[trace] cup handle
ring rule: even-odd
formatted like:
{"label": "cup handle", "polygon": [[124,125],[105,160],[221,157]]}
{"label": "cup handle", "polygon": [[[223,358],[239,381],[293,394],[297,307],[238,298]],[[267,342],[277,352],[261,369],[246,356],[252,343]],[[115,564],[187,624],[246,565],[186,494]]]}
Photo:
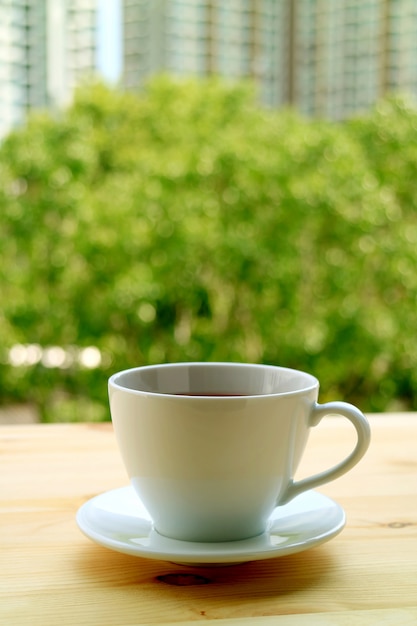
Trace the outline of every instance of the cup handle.
{"label": "cup handle", "polygon": [[341,462],[330,469],[299,481],[291,480],[283,496],[279,501],[279,505],[285,504],[301,493],[305,491],[331,481],[339,477],[350,470],[365,455],[370,443],[370,429],[369,422],[361,411],[354,406],[348,403],[335,401],[322,404],[314,403],[309,420],[309,426],[314,427],[318,425],[322,418],[329,414],[338,415],[346,418],[351,421],[355,428],[357,433],[357,443],[352,453]]}

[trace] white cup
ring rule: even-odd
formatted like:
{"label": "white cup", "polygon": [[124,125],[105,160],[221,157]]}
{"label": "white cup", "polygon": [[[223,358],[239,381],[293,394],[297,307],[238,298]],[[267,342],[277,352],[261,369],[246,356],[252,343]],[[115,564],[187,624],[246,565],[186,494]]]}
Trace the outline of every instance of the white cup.
{"label": "white cup", "polygon": [[[275,507],[285,504],[299,494],[336,478],[350,470],[366,452],[370,441],[369,425],[364,415],[354,406],[343,402],[317,403],[319,383],[311,374],[276,366],[232,363],[178,363],[134,368],[114,374],[109,380],[109,395],[111,415],[120,451],[132,485],[150,514],[156,531],[165,536],[185,541],[206,542],[239,540],[258,535],[266,530],[268,519]],[[357,443],[350,455],[331,469],[299,481],[293,479],[306,445],[310,429],[329,413],[345,417],[353,423],[357,433]]]}

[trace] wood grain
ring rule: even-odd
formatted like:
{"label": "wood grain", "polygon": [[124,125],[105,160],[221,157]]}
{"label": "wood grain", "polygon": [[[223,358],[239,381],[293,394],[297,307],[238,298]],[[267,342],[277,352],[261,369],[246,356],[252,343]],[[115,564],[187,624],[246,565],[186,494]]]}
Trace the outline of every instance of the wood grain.
{"label": "wood grain", "polygon": [[[119,554],[93,544],[80,533],[75,522],[75,514],[80,505],[94,495],[126,484],[127,480],[110,424],[99,425],[79,424],[0,426],[0,624],[16,626],[27,624],[33,626],[88,624],[113,625],[188,623],[216,620],[216,626],[246,624],[325,624],[417,624],[417,414],[371,415],[372,443],[366,457],[348,474],[320,490],[336,500],[347,510],[347,526],[341,534],[330,542],[306,552],[280,558],[227,567],[211,568],[186,567]],[[352,434],[342,419],[328,418],[314,431],[299,476],[319,470],[338,460],[351,449]]]}

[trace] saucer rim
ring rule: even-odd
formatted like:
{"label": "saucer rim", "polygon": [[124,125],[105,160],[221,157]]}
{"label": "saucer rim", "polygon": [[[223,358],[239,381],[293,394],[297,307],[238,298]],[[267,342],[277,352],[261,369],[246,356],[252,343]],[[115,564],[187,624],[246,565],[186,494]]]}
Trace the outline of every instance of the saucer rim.
{"label": "saucer rim", "polygon": [[[257,537],[229,542],[207,543],[200,543],[181,541],[163,537],[167,544],[172,543],[172,549],[157,549],[138,544],[136,546],[120,539],[116,539],[101,531],[95,530],[88,518],[88,513],[94,506],[95,501],[106,495],[129,491],[137,498],[132,486],[125,486],[106,491],[91,498],[81,505],[76,514],[76,521],[79,528],[84,535],[95,543],[110,550],[136,557],[173,562],[182,565],[199,566],[224,564],[229,565],[281,557],[301,552],[318,546],[334,538],[342,531],[346,524],[346,513],[340,504],[328,496],[314,490],[310,490],[299,495],[297,499],[301,500],[309,494],[320,498],[336,509],[338,516],[337,521],[324,532],[306,537],[305,530],[302,537],[284,546],[270,544],[262,548],[254,544],[251,550],[250,544],[264,535],[275,534],[268,531]],[[231,546],[242,550],[225,551],[226,546]],[[156,532],[151,528],[149,532]],[[192,553],[191,546],[195,549]]]}

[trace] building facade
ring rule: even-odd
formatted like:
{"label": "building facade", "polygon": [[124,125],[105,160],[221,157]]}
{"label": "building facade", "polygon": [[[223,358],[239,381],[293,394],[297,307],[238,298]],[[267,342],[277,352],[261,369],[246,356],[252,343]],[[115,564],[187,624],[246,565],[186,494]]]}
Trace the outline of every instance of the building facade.
{"label": "building facade", "polygon": [[417,1],[407,0],[227,0],[124,0],[124,65],[123,84],[127,89],[139,88],[152,73],[168,72],[178,75],[204,76],[214,74],[231,78],[253,78],[257,84],[262,102],[273,107],[291,104],[305,114],[340,119],[371,106],[379,97],[391,91],[417,92]]}
{"label": "building facade", "polygon": [[[113,0],[122,6],[122,32],[123,64],[121,86],[129,90],[139,89],[154,74],[164,72],[179,76],[198,76],[217,75],[232,79],[249,78],[256,82],[261,101],[271,107],[292,105],[305,115],[341,119],[372,106],[379,97],[393,90],[417,94],[417,0]],[[0,137],[24,120],[28,111],[35,108],[60,107],[70,101],[74,88],[81,80],[97,72],[97,52],[98,46],[97,15],[110,0],[0,0]]]}
{"label": "building facade", "polygon": [[24,120],[29,110],[43,108],[58,107],[70,101],[74,87],[82,78],[94,72],[96,61],[96,22],[97,0],[0,0],[0,137]]}
{"label": "building facade", "polygon": [[289,34],[288,22],[291,12],[288,1],[262,0],[231,0],[227,2],[200,0],[123,0],[124,61],[123,84],[128,89],[140,87],[153,73],[164,72],[185,76],[196,76],[217,75],[230,78],[254,78],[258,82],[263,93],[263,99],[275,106],[287,98]]}

